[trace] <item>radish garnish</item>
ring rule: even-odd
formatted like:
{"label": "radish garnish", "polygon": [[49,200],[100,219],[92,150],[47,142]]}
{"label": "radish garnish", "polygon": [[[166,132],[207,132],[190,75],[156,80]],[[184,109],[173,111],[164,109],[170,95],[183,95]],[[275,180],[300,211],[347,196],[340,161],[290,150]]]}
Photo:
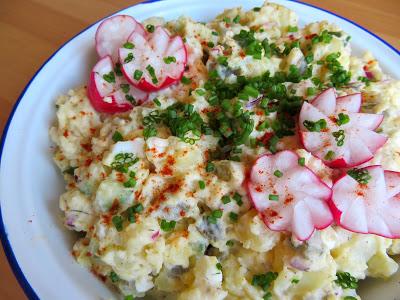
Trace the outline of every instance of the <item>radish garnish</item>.
{"label": "radish garnish", "polygon": [[96,42],[96,50],[100,58],[102,58],[109,55],[115,63],[118,61],[118,50],[126,41],[130,35],[134,32],[139,33],[137,34],[145,35],[145,31],[142,25],[138,22],[132,17],[127,15],[118,15],[109,18],[103,21],[99,26],[96,32],[95,40]]}
{"label": "radish garnish", "polygon": [[328,205],[328,201],[331,196],[331,189],[312,171],[303,165],[302,161],[298,155],[292,151],[282,151],[276,154],[270,154],[259,157],[254,164],[251,170],[248,182],[248,193],[254,205],[268,228],[277,231],[292,231],[299,240],[306,240],[311,236],[315,229],[323,229],[330,225],[333,221],[333,217]]}
{"label": "radish garnish", "polygon": [[132,109],[133,105],[138,105],[147,100],[148,94],[130,85],[123,76],[120,70],[116,69],[110,56],[106,56],[99,61],[94,67],[91,72],[88,87],[88,95],[92,105],[98,112],[111,113],[124,112]]}
{"label": "radish garnish", "polygon": [[180,36],[171,37],[166,30],[161,27],[157,27],[153,33],[149,33],[145,36],[136,32],[131,35],[128,40],[119,50],[119,57],[123,72],[128,81],[142,90],[150,92],[159,90],[168,86],[176,82],[182,78],[187,61],[187,55],[184,43]]}
{"label": "radish garnish", "polygon": [[373,158],[376,151],[387,141],[387,137],[374,131],[381,123],[383,119],[383,115],[362,113],[359,112],[361,105],[361,94],[354,94],[336,98],[335,89],[331,88],[326,90],[319,95],[310,103],[304,102],[300,112],[299,121],[300,137],[306,150],[310,151],[313,155],[319,158],[327,165],[333,168],[353,167],[361,164]]}
{"label": "radish garnish", "polygon": [[333,193],[330,203],[335,220],[339,226],[354,232],[374,234],[389,238],[400,238],[400,172],[384,171],[381,166],[369,166],[365,168],[350,170],[335,183],[332,189]]}

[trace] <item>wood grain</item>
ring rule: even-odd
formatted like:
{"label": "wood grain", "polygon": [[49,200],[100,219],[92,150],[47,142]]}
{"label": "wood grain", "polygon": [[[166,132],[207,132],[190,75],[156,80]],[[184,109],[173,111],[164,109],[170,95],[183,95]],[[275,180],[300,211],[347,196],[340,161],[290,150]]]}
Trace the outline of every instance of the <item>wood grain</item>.
{"label": "wood grain", "polygon": [[[0,128],[3,128],[13,105],[26,84],[45,60],[67,40],[96,20],[123,8],[142,1],[134,0],[9,0],[2,0],[0,4],[0,80],[2,87],[0,97]],[[400,50],[400,0],[338,0],[332,1],[324,0],[306,0],[304,1],[334,12],[358,23],[386,40]],[[0,299],[26,299],[22,291],[14,277],[1,248],[0,253]]]}

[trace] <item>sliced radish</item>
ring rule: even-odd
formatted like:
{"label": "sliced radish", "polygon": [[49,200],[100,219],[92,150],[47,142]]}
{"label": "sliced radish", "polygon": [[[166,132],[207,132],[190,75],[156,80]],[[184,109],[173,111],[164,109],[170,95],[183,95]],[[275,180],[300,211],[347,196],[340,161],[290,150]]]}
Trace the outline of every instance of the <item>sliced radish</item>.
{"label": "sliced radish", "polygon": [[176,82],[182,78],[187,61],[187,52],[183,41],[180,36],[171,37],[166,30],[161,27],[157,27],[154,32],[144,36],[135,32],[128,39],[129,44],[128,47],[123,47],[119,49],[119,57],[125,77],[134,85],[140,89],[148,92],[160,90]]}
{"label": "sliced radish", "polygon": [[380,125],[383,120],[383,115],[377,114],[373,114],[359,113],[361,105],[361,94],[355,94],[337,98],[334,89],[331,88],[326,90],[319,95],[310,103],[304,102],[300,112],[299,121],[300,138],[306,150],[310,151],[313,155],[319,158],[327,165],[333,168],[340,168],[357,166],[373,158],[376,151],[387,141],[387,137],[373,131]]}
{"label": "sliced radish", "polygon": [[118,62],[118,50],[127,40],[130,35],[134,32],[142,35],[146,35],[144,27],[132,17],[127,15],[118,15],[109,18],[103,21],[99,26],[96,32],[95,38],[96,44],[96,50],[100,58],[102,58],[108,55],[110,56],[114,62]]}
{"label": "sliced radish", "polygon": [[299,164],[299,157],[295,152],[286,150],[273,154],[264,155],[258,158],[252,167],[247,185],[249,196],[260,214],[267,227],[276,231],[292,231],[299,240],[306,240],[311,236],[315,229],[323,229],[330,225],[333,221],[333,217],[328,205],[328,201],[331,196],[331,189],[314,173],[308,168]]}
{"label": "sliced radish", "polygon": [[352,94],[336,98],[337,103],[336,104],[336,113],[339,113],[344,111],[356,113],[360,111],[362,102],[362,98],[361,93],[354,93],[356,94]]}
{"label": "sliced radish", "polygon": [[332,189],[333,193],[330,203],[335,220],[339,226],[354,232],[374,234],[389,238],[400,238],[400,173],[391,171],[384,171],[381,166],[369,166],[365,168],[352,170],[340,178],[334,185]]}
{"label": "sliced radish", "polygon": [[88,87],[88,95],[92,105],[98,112],[111,113],[124,112],[130,110],[133,106],[133,104],[141,104],[148,99],[148,94],[130,85],[122,75],[118,76],[114,69],[114,65],[110,56],[106,56],[99,61],[94,67],[91,72]]}

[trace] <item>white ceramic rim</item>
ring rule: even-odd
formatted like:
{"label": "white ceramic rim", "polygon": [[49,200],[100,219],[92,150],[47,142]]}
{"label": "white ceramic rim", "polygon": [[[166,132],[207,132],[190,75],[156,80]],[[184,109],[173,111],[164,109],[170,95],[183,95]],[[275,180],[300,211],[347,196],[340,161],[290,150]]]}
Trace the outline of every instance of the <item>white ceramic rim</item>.
{"label": "white ceramic rim", "polygon": [[[22,271],[9,240],[8,237],[6,224],[4,224],[1,208],[1,201],[0,204],[0,236],[4,251],[14,274],[28,299],[39,299],[34,289],[27,279]],[[1,161],[3,154],[4,147],[6,143],[8,130],[13,119],[15,113],[24,96],[36,78],[42,70],[52,59],[58,52],[83,33],[95,25],[102,20],[99,20],[89,26],[70,39],[59,48],[44,62],[25,87],[15,103],[4,128],[0,145],[0,172],[1,170]],[[284,0],[286,1],[293,2],[319,10],[334,16],[347,22],[367,33],[372,39],[381,44],[381,46],[394,52],[394,54],[400,57],[400,51],[398,50],[383,39],[356,23],[332,12],[304,2],[292,0]],[[135,6],[149,4],[153,2],[165,1],[167,0],[150,0],[134,5]],[[117,14],[133,6],[130,6],[109,15]],[[104,19],[110,16],[106,16]]]}

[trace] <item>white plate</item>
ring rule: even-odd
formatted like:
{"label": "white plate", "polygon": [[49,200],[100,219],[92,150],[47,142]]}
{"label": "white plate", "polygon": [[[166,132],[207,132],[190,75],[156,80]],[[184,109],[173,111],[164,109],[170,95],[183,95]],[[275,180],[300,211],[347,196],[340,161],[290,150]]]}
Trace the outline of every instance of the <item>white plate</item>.
{"label": "white plate", "polygon": [[[58,198],[63,189],[63,181],[51,158],[48,130],[53,121],[55,114],[54,102],[56,97],[74,87],[86,82],[90,68],[96,59],[93,42],[96,28],[98,24],[94,24],[79,34],[63,46],[43,65],[24,90],[16,104],[4,131],[1,147],[0,192],[1,213],[0,228],[3,246],[16,276],[30,299],[108,299],[114,295],[105,285],[76,263],[70,253],[75,237],[64,229],[60,221],[60,213],[58,207]],[[336,23],[352,36],[352,44],[356,54],[360,54],[362,49],[369,49],[380,62],[384,70],[395,78],[400,78],[400,54],[392,47],[364,29],[349,21],[325,11],[300,3],[281,0],[274,0],[296,11],[300,15],[301,25],[319,20],[328,20]],[[172,19],[184,14],[202,21],[209,20],[225,8],[242,5],[246,9],[263,4],[261,0],[190,0],[170,0],[137,5],[118,12],[131,15],[141,20],[154,15]],[[399,299],[399,283],[394,280],[387,282],[376,281],[363,287],[362,293],[366,299]]]}

